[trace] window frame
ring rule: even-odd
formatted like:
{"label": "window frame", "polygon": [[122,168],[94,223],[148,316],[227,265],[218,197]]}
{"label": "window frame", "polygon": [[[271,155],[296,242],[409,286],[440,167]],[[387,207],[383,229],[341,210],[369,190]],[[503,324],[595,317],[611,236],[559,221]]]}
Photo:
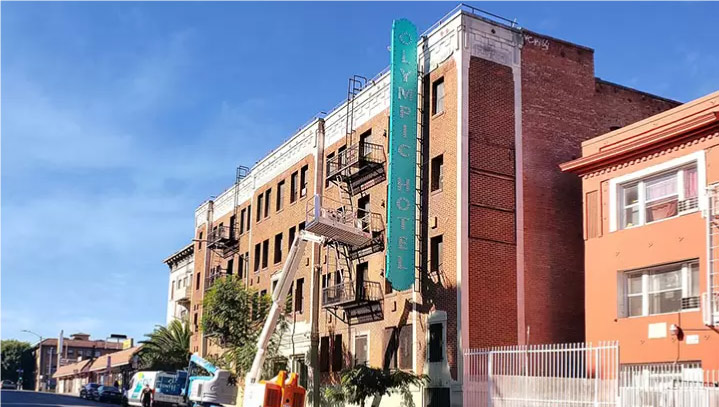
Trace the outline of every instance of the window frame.
{"label": "window frame", "polygon": [[[659,222],[706,209],[706,177],[705,154],[704,149],[628,174],[609,180],[610,232],[638,227]],[[697,179],[697,207],[689,210],[680,211],[677,207],[677,215],[645,223],[646,215],[646,207],[644,197],[644,182],[671,172],[677,171],[678,202],[681,202],[684,195],[684,187],[683,170],[692,166],[696,165]],[[630,227],[623,227],[624,205],[622,201],[624,189],[634,183],[638,184],[639,221]],[[682,174],[678,174],[681,169]]]}
{"label": "window frame", "polygon": [[301,167],[300,172],[299,195],[300,198],[303,198],[307,196],[309,183],[308,179],[309,171],[309,165],[305,165]]}
{"label": "window frame", "polygon": [[285,181],[284,179],[280,181],[279,181],[277,185],[276,201],[276,205],[275,212],[279,212],[283,209],[284,205],[284,197]]}
{"label": "window frame", "polygon": [[281,263],[283,258],[283,239],[284,237],[282,232],[274,235],[273,265]]}
{"label": "window frame", "polygon": [[360,331],[362,332],[357,332],[353,335],[352,348],[352,366],[359,366],[357,355],[357,342],[358,338],[364,338],[366,341],[366,351],[365,360],[363,364],[366,366],[370,366],[370,348],[370,331]]}
{"label": "window frame", "polygon": [[430,192],[443,191],[444,171],[444,165],[443,154],[439,154],[431,159],[430,188]]}
{"label": "window frame", "polygon": [[299,189],[298,191],[299,181],[299,171],[295,171],[291,174],[290,179],[290,204],[291,204],[297,201],[298,197]]}
{"label": "window frame", "polygon": [[[700,301],[696,301],[696,306],[691,308],[683,308],[682,303],[685,298],[701,297],[701,284],[699,284],[696,294],[692,292],[694,280],[701,281],[701,269],[699,259],[688,260],[626,271],[621,271],[619,277],[620,281],[619,285],[621,292],[616,293],[620,299],[617,312],[619,318],[637,318],[679,313],[677,312],[697,312],[700,308]],[[651,313],[651,300],[653,295],[680,290],[681,294],[679,310]],[[651,288],[651,276],[679,271],[680,288],[669,288],[655,289]],[[641,315],[631,315],[629,299],[633,297],[641,297]],[[630,293],[630,277],[641,276],[641,288],[639,292]],[[696,276],[692,275],[694,265],[696,265]]]}
{"label": "window frame", "polygon": [[[446,92],[444,76],[438,78],[432,82],[432,114],[433,116],[441,114],[446,111],[445,101],[446,97]],[[438,98],[438,90],[441,85],[442,93],[441,98]],[[438,109],[441,100],[441,110]]]}

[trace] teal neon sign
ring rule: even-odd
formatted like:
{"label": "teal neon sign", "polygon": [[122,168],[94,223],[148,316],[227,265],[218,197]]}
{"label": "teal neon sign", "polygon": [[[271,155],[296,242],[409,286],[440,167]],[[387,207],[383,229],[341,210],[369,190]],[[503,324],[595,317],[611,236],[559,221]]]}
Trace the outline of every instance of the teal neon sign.
{"label": "teal neon sign", "polygon": [[391,47],[390,86],[390,111],[389,144],[387,226],[386,276],[396,290],[408,290],[414,283],[415,271],[416,201],[417,129],[417,106],[418,84],[417,61],[417,29],[409,20],[400,19],[393,21]]}

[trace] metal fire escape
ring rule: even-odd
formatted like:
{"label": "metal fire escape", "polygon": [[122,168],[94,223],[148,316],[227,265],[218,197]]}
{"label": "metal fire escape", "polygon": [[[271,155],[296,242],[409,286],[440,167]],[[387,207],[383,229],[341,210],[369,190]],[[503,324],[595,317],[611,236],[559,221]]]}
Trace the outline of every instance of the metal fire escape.
{"label": "metal fire escape", "polygon": [[[230,220],[229,225],[225,225],[222,221],[208,232],[207,247],[222,258],[225,259],[233,258],[239,251],[239,223],[238,214],[240,183],[249,173],[249,168],[244,166],[237,166],[233,195],[233,211]],[[205,290],[209,289],[216,280],[226,275],[228,270],[217,265],[209,270],[205,279]]]}
{"label": "metal fire escape", "polygon": [[702,294],[702,310],[704,324],[710,326],[719,326],[719,184],[714,184],[708,187],[707,192],[708,205],[707,206],[707,256],[708,260],[707,277],[707,291]]}
{"label": "metal fire escape", "polygon": [[307,217],[306,230],[328,237],[327,246],[334,259],[331,263],[336,267],[334,280],[328,279],[322,290],[322,306],[339,319],[347,323],[359,323],[367,321],[381,319],[383,315],[382,308],[383,291],[380,282],[370,281],[359,266],[364,257],[384,250],[384,223],[380,214],[371,212],[368,207],[358,207],[355,202],[366,195],[368,189],[386,179],[385,166],[386,160],[383,145],[355,138],[354,110],[356,97],[364,88],[367,83],[367,78],[356,75],[349,79],[346,109],[346,148],[327,161],[327,180],[338,186],[339,202],[325,197],[317,198],[308,214],[315,218],[331,219],[336,225],[345,225],[353,230],[360,229],[362,238],[348,239],[342,236],[329,236],[323,223]]}

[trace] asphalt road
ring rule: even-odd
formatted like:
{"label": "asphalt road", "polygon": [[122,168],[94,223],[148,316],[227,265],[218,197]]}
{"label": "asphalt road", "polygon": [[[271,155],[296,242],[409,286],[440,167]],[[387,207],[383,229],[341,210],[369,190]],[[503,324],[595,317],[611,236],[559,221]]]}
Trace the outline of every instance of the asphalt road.
{"label": "asphalt road", "polygon": [[110,407],[119,406],[116,404],[100,403],[100,402],[85,400],[75,396],[61,395],[51,393],[47,393],[28,391],[2,390],[0,393],[0,406],[17,407],[23,406],[52,407]]}

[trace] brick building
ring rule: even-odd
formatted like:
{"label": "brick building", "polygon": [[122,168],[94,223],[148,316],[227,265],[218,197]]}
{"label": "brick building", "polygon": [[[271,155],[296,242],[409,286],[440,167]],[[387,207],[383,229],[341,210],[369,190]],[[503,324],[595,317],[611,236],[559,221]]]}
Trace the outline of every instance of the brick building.
{"label": "brick building", "polygon": [[620,362],[624,364],[675,362],[686,365],[700,363],[703,369],[719,369],[719,274],[716,248],[719,243],[717,187],[719,180],[719,91],[582,143],[582,157],[562,165],[562,169],[580,175],[583,184],[586,291],[586,335],[588,341],[617,340],[620,346]]}
{"label": "brick building", "polygon": [[578,341],[584,339],[583,254],[579,180],[556,169],[559,164],[580,155],[580,142],[672,107],[678,103],[598,79],[594,75],[594,50],[516,27],[511,21],[486,17],[477,10],[462,5],[431,27],[419,39],[417,68],[420,74],[417,179],[417,263],[414,288],[398,292],[386,281],[384,227],[387,222],[388,109],[390,104],[390,75],[385,71],[369,81],[357,76],[350,79],[349,100],[304,127],[250,169],[239,168],[236,184],[195,210],[196,259],[191,306],[192,350],[205,354],[219,352],[199,330],[204,292],[216,278],[231,274],[253,288],[268,294],[297,231],[303,229],[316,193],[322,196],[323,206],[372,214],[372,244],[355,253],[340,256],[331,246],[308,249],[293,286],[294,310],[289,316],[293,334],[284,341],[283,352],[290,358],[292,370],[305,372],[310,339],[310,303],[313,267],[321,268],[320,369],[323,379],[354,363],[409,369],[431,375],[431,389],[414,394],[419,404],[461,404],[462,348],[516,344]]}
{"label": "brick building", "polygon": [[50,390],[55,389],[56,381],[53,377],[59,366],[72,361],[93,359],[118,350],[122,349],[122,344],[103,340],[91,340],[89,334],[79,333],[71,334],[70,338],[63,338],[63,349],[60,356],[60,360],[58,360],[58,338],[46,338],[36,345],[33,350],[36,361],[35,382],[35,391]]}

